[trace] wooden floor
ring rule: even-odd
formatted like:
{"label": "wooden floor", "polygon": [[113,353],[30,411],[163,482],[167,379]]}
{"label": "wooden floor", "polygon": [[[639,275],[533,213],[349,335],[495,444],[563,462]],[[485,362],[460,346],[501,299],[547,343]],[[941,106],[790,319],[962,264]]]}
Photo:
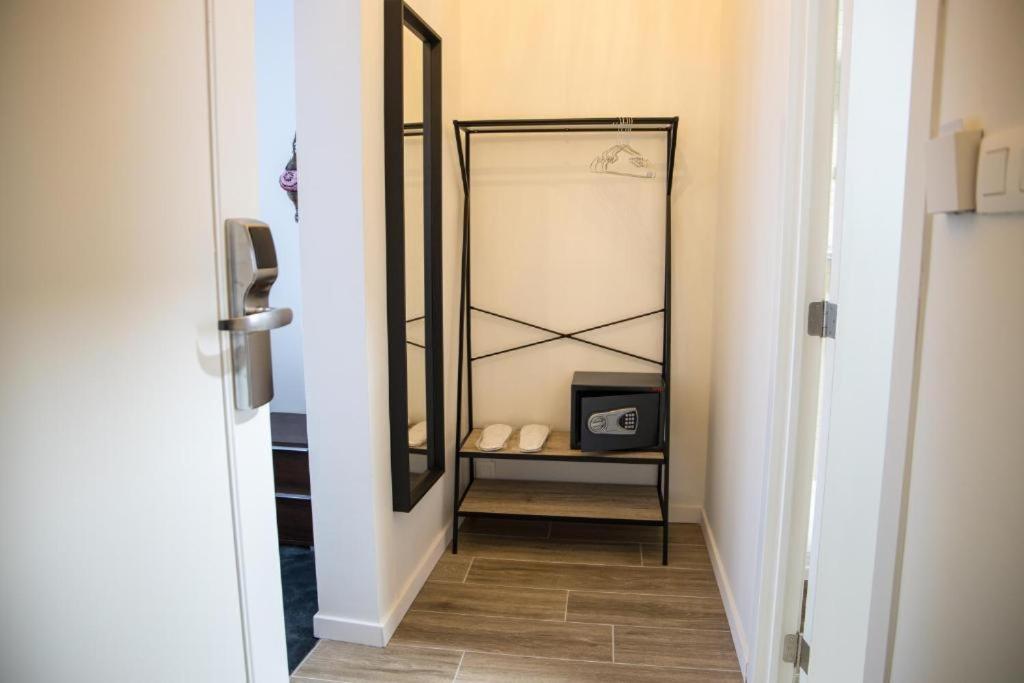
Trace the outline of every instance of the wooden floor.
{"label": "wooden floor", "polygon": [[291,678],[294,683],[322,681],[452,681],[609,682],[741,682],[734,646],[699,525],[676,524],[670,530],[670,567],[661,567],[661,528],[652,527],[470,519],[461,527],[459,555],[444,554],[386,649],[374,648],[321,640]]}

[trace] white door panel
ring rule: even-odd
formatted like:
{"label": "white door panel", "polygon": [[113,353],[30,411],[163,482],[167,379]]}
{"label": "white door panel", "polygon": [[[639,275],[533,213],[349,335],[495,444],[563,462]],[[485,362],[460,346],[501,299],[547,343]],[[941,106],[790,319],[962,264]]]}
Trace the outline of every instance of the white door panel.
{"label": "white door panel", "polygon": [[[221,66],[242,75],[253,67],[243,45],[252,39],[250,9],[243,0],[211,0],[212,14],[233,15],[241,23],[214,22],[221,45],[208,53],[208,7],[202,0],[74,2],[7,1],[0,4],[0,105],[2,240],[0,244],[0,539],[0,681],[234,681],[247,679],[246,645],[273,610],[245,605],[245,582],[240,582],[235,540],[248,525],[273,522],[272,493],[241,523],[239,503],[265,485],[270,472],[266,411],[236,418],[264,437],[262,447],[227,426],[221,332],[217,332],[219,279],[216,243],[222,210],[256,212],[255,162],[248,170],[239,145],[255,145],[251,108],[235,110],[232,134],[211,147],[210,55],[229,50]],[[246,97],[246,79],[222,78],[212,100]],[[264,561],[273,544],[254,529],[248,534],[263,541],[237,548]],[[279,589],[259,598],[264,605],[280,604]],[[229,444],[240,443],[236,459],[229,458]]]}
{"label": "white door panel", "polygon": [[844,103],[840,133],[836,212],[836,253],[843,256],[833,260],[829,293],[839,304],[838,330],[834,348],[826,356],[823,413],[814,528],[810,559],[810,579],[805,632],[811,647],[809,681],[839,683],[865,680],[870,633],[870,617],[883,484],[889,414],[901,242],[903,232],[912,71],[917,3],[913,0],[858,0],[850,3],[844,40]]}

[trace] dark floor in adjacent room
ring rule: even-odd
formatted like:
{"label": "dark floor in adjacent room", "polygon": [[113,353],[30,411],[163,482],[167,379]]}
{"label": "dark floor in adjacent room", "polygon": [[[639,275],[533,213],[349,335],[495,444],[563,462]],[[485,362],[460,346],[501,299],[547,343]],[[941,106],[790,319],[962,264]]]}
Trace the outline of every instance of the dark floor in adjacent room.
{"label": "dark floor in adjacent room", "polygon": [[404,681],[422,683],[743,683],[734,646],[701,528],[693,523],[670,525],[670,566],[661,566],[661,529],[656,527],[550,523],[543,521],[469,519],[461,528],[458,555],[445,552],[385,649],[322,640],[292,677],[292,683]]}
{"label": "dark floor in adjacent room", "polygon": [[313,549],[304,547],[280,546],[280,558],[289,672],[293,671],[316,644],[317,640],[313,634],[313,617],[317,610],[317,591]]}

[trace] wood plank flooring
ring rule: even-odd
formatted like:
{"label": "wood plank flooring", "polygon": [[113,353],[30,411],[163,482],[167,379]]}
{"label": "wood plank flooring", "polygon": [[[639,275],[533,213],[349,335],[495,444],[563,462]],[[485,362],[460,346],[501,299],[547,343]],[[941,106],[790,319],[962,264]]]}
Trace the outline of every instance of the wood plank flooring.
{"label": "wood plank flooring", "polygon": [[539,588],[553,588],[575,591],[599,591],[617,593],[621,592],[651,595],[687,595],[697,597],[718,597],[718,589],[712,572],[661,567],[637,567],[585,564],[575,564],[474,558],[466,582],[503,586],[521,586]]}
{"label": "wood plank flooring", "polygon": [[[637,545],[543,539],[521,538],[471,533],[462,533],[459,539],[459,556],[478,557],[499,560],[521,560],[600,565],[621,565],[640,566],[643,562],[643,557]],[[660,565],[660,545],[657,550]]]}
{"label": "wood plank flooring", "polygon": [[467,520],[461,529],[459,555],[444,554],[386,648],[374,648],[322,640],[292,676],[293,683],[387,681],[531,682],[550,683],[619,682],[742,683],[732,639],[699,526],[676,524],[670,530],[670,567],[660,566],[661,528],[635,526],[567,524],[480,518]]}
{"label": "wood plank flooring", "polygon": [[723,671],[674,669],[627,665],[506,656],[467,652],[464,658],[457,677],[458,682],[491,683],[498,681],[514,681],[518,683],[576,683],[664,683],[668,681],[675,683],[733,683],[741,680],[738,673]]}
{"label": "wood plank flooring", "polygon": [[[509,587],[496,587],[461,583],[427,582],[416,599],[416,610],[427,612],[445,612],[473,616],[491,616],[564,622],[565,618],[567,591]],[[609,623],[603,621],[589,623]]]}
{"label": "wood plank flooring", "polygon": [[386,648],[376,648],[325,640],[320,640],[292,677],[293,683],[305,683],[309,681],[323,681],[354,682],[373,681],[388,682],[400,680],[428,683],[449,683],[453,680],[463,656],[461,652],[390,645]]}

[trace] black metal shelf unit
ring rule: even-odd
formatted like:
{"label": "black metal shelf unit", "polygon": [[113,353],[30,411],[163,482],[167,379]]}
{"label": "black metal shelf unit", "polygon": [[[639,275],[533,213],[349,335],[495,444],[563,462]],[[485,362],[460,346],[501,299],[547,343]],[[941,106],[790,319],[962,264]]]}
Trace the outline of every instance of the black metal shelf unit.
{"label": "black metal shelf unit", "polygon": [[[606,118],[512,119],[453,121],[464,193],[459,320],[454,505],[453,554],[458,552],[459,517],[493,517],[662,526],[663,565],[668,563],[668,517],[670,437],[671,281],[671,201],[678,117],[650,117],[627,119],[630,131],[664,133],[666,146],[664,256],[664,287],[662,308],[568,332],[556,330],[473,305],[471,293],[471,141],[474,136],[553,133],[622,132],[625,119]],[[468,442],[474,429],[473,410],[473,365],[476,361],[563,339],[568,339],[659,366],[664,383],[663,426],[660,448],[629,453],[585,453],[559,445],[534,454],[518,453],[508,449],[498,452],[481,452]],[[490,480],[478,491],[474,491],[476,458],[631,463],[657,467],[656,497],[646,486],[565,484],[561,486],[549,483],[522,482],[525,488],[517,492],[513,483]],[[579,337],[584,333],[655,315],[662,315],[662,360],[656,360]],[[551,335],[543,339],[476,356],[472,352],[472,312],[522,325]],[[460,478],[462,459],[469,459],[469,484],[463,493]],[[463,433],[463,370],[465,374],[467,429]]]}

